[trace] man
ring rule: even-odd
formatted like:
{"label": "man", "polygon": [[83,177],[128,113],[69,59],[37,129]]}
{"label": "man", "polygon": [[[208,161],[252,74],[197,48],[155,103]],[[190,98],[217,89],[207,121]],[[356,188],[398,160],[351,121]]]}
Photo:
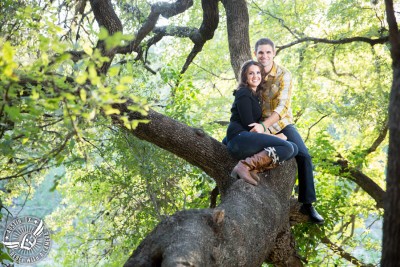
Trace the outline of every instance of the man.
{"label": "man", "polygon": [[266,82],[266,89],[262,95],[263,103],[263,121],[253,127],[250,131],[262,133],[266,131],[275,134],[282,133],[286,136],[288,141],[295,143],[298,147],[299,151],[296,157],[298,168],[299,192],[298,202],[303,203],[299,212],[309,216],[311,222],[318,224],[322,224],[325,220],[318,213],[312,205],[316,200],[311,157],[305,144],[297,130],[293,124],[293,118],[291,108],[292,81],[290,72],[274,62],[274,58],[276,54],[274,42],[267,38],[262,38],[255,43],[255,55],[257,59],[264,67],[266,74],[265,80]]}

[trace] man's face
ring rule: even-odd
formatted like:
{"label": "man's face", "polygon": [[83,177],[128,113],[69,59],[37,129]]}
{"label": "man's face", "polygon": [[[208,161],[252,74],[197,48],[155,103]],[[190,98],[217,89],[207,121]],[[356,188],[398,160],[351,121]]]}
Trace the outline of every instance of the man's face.
{"label": "man's face", "polygon": [[259,45],[258,47],[256,52],[255,50],[255,55],[259,63],[260,63],[265,67],[272,67],[274,56],[275,58],[275,52],[272,47],[272,46],[267,44],[265,45]]}

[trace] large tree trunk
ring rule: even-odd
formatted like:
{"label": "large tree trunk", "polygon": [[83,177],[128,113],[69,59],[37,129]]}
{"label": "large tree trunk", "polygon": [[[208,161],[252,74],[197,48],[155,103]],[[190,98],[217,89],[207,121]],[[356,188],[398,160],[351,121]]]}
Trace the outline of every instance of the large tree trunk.
{"label": "large tree trunk", "polygon": [[283,266],[296,266],[295,262],[300,265],[300,261],[296,258],[289,229],[289,212],[290,206],[289,202],[295,179],[296,167],[295,161],[292,160],[286,164],[262,176],[261,183],[257,186],[253,186],[240,179],[232,185],[224,196],[220,205],[214,209],[181,211],[161,222],[144,240],[126,263],[124,267],[153,266],[259,266],[266,260],[277,263]]}
{"label": "large tree trunk", "polygon": [[391,54],[393,62],[393,82],[390,96],[389,113],[389,146],[388,159],[387,182],[387,192],[385,202],[385,210],[383,228],[382,258],[381,262],[382,266],[398,266],[400,262],[400,201],[400,36],[392,1],[386,0],[386,10],[389,27],[389,38],[391,45]]}
{"label": "large tree trunk", "polygon": [[249,18],[247,6],[247,2],[243,0],[223,0],[222,2],[226,11],[227,23],[228,39],[230,55],[231,64],[236,77],[237,79],[242,63],[252,58],[251,54],[249,32]]}

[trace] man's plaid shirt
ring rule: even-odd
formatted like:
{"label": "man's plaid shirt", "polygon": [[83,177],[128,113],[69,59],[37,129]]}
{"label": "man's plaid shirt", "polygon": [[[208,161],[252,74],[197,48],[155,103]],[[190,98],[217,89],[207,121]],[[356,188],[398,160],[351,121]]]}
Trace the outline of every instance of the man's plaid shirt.
{"label": "man's plaid shirt", "polygon": [[293,117],[291,107],[292,81],[290,72],[284,68],[280,66],[274,62],[273,66],[269,74],[265,78],[265,89],[262,94],[262,111],[263,119],[268,118],[275,111],[280,117],[279,121],[268,128],[271,133],[275,134],[279,132],[288,125],[293,123]]}

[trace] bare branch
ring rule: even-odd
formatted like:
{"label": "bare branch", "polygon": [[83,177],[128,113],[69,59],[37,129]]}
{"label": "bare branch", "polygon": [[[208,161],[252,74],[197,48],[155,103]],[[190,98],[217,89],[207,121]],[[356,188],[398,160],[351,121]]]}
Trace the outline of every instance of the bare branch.
{"label": "bare branch", "polygon": [[281,46],[277,46],[277,49],[276,54],[280,51],[295,45],[305,42],[323,43],[330,44],[345,44],[355,42],[365,42],[371,45],[372,46],[378,44],[383,44],[387,42],[388,42],[389,38],[388,36],[384,36],[384,37],[373,39],[365,37],[356,37],[344,38],[336,40],[331,40],[323,38],[307,37],[302,38],[285,45]]}
{"label": "bare branch", "polygon": [[331,250],[340,256],[356,266],[368,267],[372,267],[375,265],[371,264],[366,264],[362,262],[347,252],[340,246],[331,241],[327,236],[325,236],[321,238],[322,243],[323,243],[328,246]]}
{"label": "bare branch", "polygon": [[295,118],[293,120],[295,125],[297,122],[303,114],[304,114],[305,110],[306,109],[302,108],[300,110],[295,113],[293,117]]}
{"label": "bare branch", "polygon": [[137,52],[139,45],[148,34],[153,31],[160,15],[167,18],[174,16],[183,12],[190,8],[193,4],[193,0],[179,0],[171,4],[167,3],[159,3],[152,5],[150,13],[145,22],[142,26],[138,31],[135,37],[135,39],[126,46],[118,49],[118,53],[126,54],[135,51]]}
{"label": "bare branch", "polygon": [[[134,103],[129,102],[125,104],[116,104],[112,107],[119,109],[121,114],[129,117],[129,120],[138,120],[145,119],[150,121],[146,124],[140,124],[136,129],[132,131],[135,136],[139,138],[150,142],[186,160],[193,165],[198,167],[205,171],[209,176],[215,179],[219,188],[227,188],[228,184],[232,183],[235,179],[226,179],[230,174],[226,171],[232,169],[236,162],[229,154],[225,146],[218,141],[208,135],[201,129],[190,127],[177,121],[152,110],[149,110],[148,115],[143,115],[129,110],[129,105]],[[119,115],[111,115],[115,123],[123,126]],[[215,160],[209,159],[212,155],[216,156]]]}
{"label": "bare branch", "polygon": [[209,40],[213,38],[214,33],[218,26],[219,20],[218,4],[219,0],[202,0],[203,16],[203,20],[199,30],[200,36],[201,34],[201,39],[197,41],[192,40],[195,44],[192,50],[188,56],[184,65],[182,68],[181,73],[184,73],[188,68],[191,63],[195,57],[202,49],[205,43]]}
{"label": "bare branch", "polygon": [[183,27],[175,26],[177,27],[165,26],[163,27],[158,27],[154,28],[153,32],[157,34],[159,36],[168,36],[185,37],[189,38],[195,43],[199,43],[202,41],[202,37],[198,29],[197,28]]}
{"label": "bare branch", "polygon": [[24,208],[31,193],[32,188],[30,184],[28,182],[24,176],[23,179],[26,184],[28,188],[28,192],[25,197],[25,199],[22,205],[20,210],[18,212],[15,217],[19,217],[18,216],[20,213]]}
{"label": "bare branch", "polygon": [[234,77],[230,78],[221,77],[221,76],[213,72],[208,69],[205,68],[198,64],[194,63],[193,63],[195,66],[208,73],[213,76],[218,78],[220,80],[225,80],[232,81],[237,80]]}
{"label": "bare branch", "polygon": [[307,135],[304,141],[305,142],[307,142],[308,139],[310,134],[311,129],[319,123],[323,119],[329,115],[324,115],[314,123],[308,128]]}
{"label": "bare branch", "polygon": [[334,47],[332,51],[332,55],[329,61],[330,61],[330,62],[332,66],[333,71],[336,75],[340,77],[341,76],[346,76],[351,77],[355,79],[357,79],[357,77],[352,73],[339,73],[336,68],[335,62],[334,58],[335,60],[336,51],[336,47]]}
{"label": "bare branch", "polygon": [[353,181],[357,184],[375,200],[378,208],[383,208],[383,200],[385,195],[385,191],[376,183],[369,177],[359,170],[355,168],[349,166],[349,162],[340,156],[341,158],[336,162],[341,168],[340,172],[344,178],[346,177]]}
{"label": "bare branch", "polygon": [[304,34],[296,30],[293,30],[288,27],[285,23],[283,19],[276,16],[270,12],[263,9],[256,3],[253,0],[252,3],[260,12],[265,14],[279,21],[279,22],[283,28],[284,28],[297,39],[301,36],[304,36]]}
{"label": "bare branch", "polygon": [[205,40],[203,43],[199,44],[195,44],[192,50],[188,56],[184,65],[182,68],[181,73],[182,74],[187,70],[189,66],[192,62],[197,54],[201,51],[205,43]]}
{"label": "bare branch", "polygon": [[[67,134],[64,140],[61,145],[53,149],[48,153],[45,155],[41,157],[36,159],[36,162],[29,164],[25,167],[13,175],[2,177],[0,177],[0,180],[5,180],[22,177],[22,178],[27,175],[40,171],[44,169],[48,169],[56,165],[48,165],[51,159],[52,159],[57,155],[62,152],[68,143],[69,140],[74,136],[75,132],[72,131]],[[39,167],[33,168],[36,164]]]}
{"label": "bare branch", "polygon": [[369,148],[365,151],[366,155],[367,155],[375,151],[384,140],[386,138],[388,131],[388,127],[389,127],[388,123],[388,119],[387,116],[384,122],[383,121],[383,126],[381,130],[380,129],[379,134],[378,136],[371,146],[370,148]]}

